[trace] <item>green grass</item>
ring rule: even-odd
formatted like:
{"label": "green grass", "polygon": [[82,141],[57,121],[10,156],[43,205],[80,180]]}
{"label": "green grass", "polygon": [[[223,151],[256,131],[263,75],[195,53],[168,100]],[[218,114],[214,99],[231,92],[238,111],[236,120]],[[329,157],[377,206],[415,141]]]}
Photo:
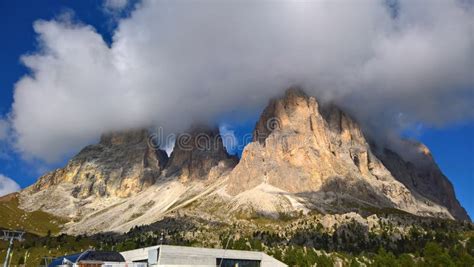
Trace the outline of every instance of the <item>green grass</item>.
{"label": "green grass", "polygon": [[57,234],[61,229],[62,225],[68,221],[42,211],[27,212],[19,208],[19,203],[18,194],[14,193],[0,198],[0,228],[22,230],[42,236],[46,236],[49,230],[53,234]]}
{"label": "green grass", "polygon": [[463,234],[463,235],[465,239],[472,238],[474,238],[474,231],[468,231]]}

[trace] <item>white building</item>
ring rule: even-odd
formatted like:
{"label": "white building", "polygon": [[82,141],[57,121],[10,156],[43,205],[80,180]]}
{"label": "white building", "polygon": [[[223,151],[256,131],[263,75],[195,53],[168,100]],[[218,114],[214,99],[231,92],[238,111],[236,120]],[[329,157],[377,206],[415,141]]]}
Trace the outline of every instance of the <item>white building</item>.
{"label": "white building", "polygon": [[126,262],[134,266],[157,266],[183,267],[187,266],[216,267],[216,266],[227,267],[282,267],[287,265],[262,252],[203,248],[178,246],[162,245],[149,247],[121,252]]}

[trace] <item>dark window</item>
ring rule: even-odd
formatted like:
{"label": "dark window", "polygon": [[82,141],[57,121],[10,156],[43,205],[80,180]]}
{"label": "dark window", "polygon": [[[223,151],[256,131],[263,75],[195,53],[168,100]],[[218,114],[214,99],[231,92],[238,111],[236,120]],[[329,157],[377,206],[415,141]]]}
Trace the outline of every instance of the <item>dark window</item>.
{"label": "dark window", "polygon": [[227,259],[217,258],[216,261],[216,266],[221,267],[260,267],[260,260],[254,260],[234,259]]}

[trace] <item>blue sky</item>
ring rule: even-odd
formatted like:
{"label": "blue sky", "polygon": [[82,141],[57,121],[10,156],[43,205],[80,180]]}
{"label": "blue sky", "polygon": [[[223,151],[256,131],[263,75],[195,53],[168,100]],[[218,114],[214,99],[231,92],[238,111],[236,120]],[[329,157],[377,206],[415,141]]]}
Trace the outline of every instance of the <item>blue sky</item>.
{"label": "blue sky", "polygon": [[[13,89],[16,82],[29,71],[20,61],[20,56],[26,54],[33,53],[38,49],[37,36],[33,29],[33,23],[39,19],[51,20],[67,12],[73,12],[75,18],[83,24],[92,25],[105,41],[110,45],[115,23],[114,17],[104,12],[101,1],[89,0],[74,1],[62,0],[26,1],[0,1],[0,29],[4,37],[0,45],[0,116],[5,117],[11,111],[13,99]],[[454,185],[457,196],[470,215],[474,216],[474,197],[471,191],[474,187],[474,129],[474,121],[467,119],[460,119],[453,123],[444,123],[438,128],[431,127],[423,128],[415,137],[429,147],[441,169],[450,179]],[[48,169],[60,166],[68,160],[66,156],[46,166],[26,161],[10,147],[3,145],[0,149],[6,150],[5,154],[0,154],[0,173],[13,179],[22,187],[30,185],[38,178],[40,174]],[[258,114],[255,114],[245,121],[234,124],[232,128],[238,137],[251,132]],[[458,105],[454,101],[451,105]]]}
{"label": "blue sky", "polygon": [[[110,41],[112,29],[114,24],[104,12],[99,2],[94,0],[74,1],[63,0],[27,1],[22,0],[18,1],[0,1],[0,31],[4,33],[8,38],[1,42],[0,61],[0,117],[6,117],[10,111],[13,100],[13,93],[14,85],[20,78],[28,72],[27,68],[20,62],[20,56],[31,52],[37,49],[37,37],[33,29],[33,22],[39,19],[51,19],[61,15],[65,12],[73,12],[79,17],[83,23],[91,24],[103,35],[105,39]],[[46,166],[42,165],[40,167],[33,162],[25,162],[20,155],[4,144],[4,150],[8,150],[6,155],[0,156],[0,173],[13,179],[23,188],[33,183],[45,170],[63,165],[68,159]]]}

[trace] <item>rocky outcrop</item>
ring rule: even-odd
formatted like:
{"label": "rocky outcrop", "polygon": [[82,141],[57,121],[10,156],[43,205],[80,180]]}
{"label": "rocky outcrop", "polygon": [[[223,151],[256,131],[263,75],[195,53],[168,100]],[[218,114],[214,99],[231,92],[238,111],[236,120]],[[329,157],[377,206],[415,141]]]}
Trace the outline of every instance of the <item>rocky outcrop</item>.
{"label": "rocky outcrop", "polygon": [[412,146],[413,153],[419,154],[411,160],[406,160],[390,149],[385,149],[377,155],[392,174],[396,178],[412,191],[417,192],[431,201],[437,204],[448,208],[448,209],[455,218],[462,220],[470,220],[466,211],[456,198],[453,186],[447,177],[444,175],[435,162],[428,148],[424,145],[419,143],[407,141],[407,145]]}
{"label": "rocky outcrop", "polygon": [[195,180],[206,180],[210,178],[214,178],[219,177],[222,173],[231,169],[237,164],[238,158],[229,155],[224,146],[218,128],[211,129],[203,126],[196,126],[187,132],[179,135],[176,140],[174,148],[169,161],[166,167],[166,176],[177,176],[183,182]]}
{"label": "rocky outcrop", "polygon": [[217,177],[233,168],[238,163],[238,158],[228,155],[223,144],[222,139],[217,128],[212,129],[204,126],[199,126],[179,135],[176,140],[174,149],[169,159],[165,151],[158,149],[152,142],[153,140],[147,130],[136,130],[104,134],[98,144],[88,146],[71,159],[65,167],[57,169],[40,177],[36,183],[27,189],[30,194],[64,183],[74,184],[73,197],[85,198],[92,195],[104,197],[109,196],[126,197],[135,194],[152,185],[161,177],[176,177],[182,182],[193,180],[204,180]]}
{"label": "rocky outcrop", "polygon": [[[328,196],[334,195],[336,200],[334,204],[344,209],[341,200],[347,205],[366,205],[395,208],[416,214],[429,216],[454,217],[460,219],[466,219],[465,213],[460,212],[452,187],[444,176],[439,176],[439,170],[434,164],[422,173],[430,179],[418,178],[423,180],[418,187],[408,186],[405,180],[414,175],[407,167],[400,164],[393,165],[381,160],[372,150],[368,141],[356,121],[340,109],[333,105],[321,106],[314,97],[307,96],[303,91],[296,87],[288,90],[282,98],[271,100],[256,125],[254,133],[254,141],[244,148],[241,160],[229,176],[229,182],[226,190],[229,194],[237,196],[248,190],[267,184],[295,195],[306,197],[309,202],[313,201],[327,200]],[[393,174],[397,168],[405,168]],[[393,159],[383,158],[391,163]],[[429,187],[437,187],[430,191]]]}
{"label": "rocky outcrop", "polygon": [[21,209],[28,211],[40,210],[72,220],[64,231],[73,234],[106,231],[120,231],[129,229],[138,224],[152,223],[168,212],[192,201],[213,190],[225,181],[224,177],[237,163],[237,158],[229,156],[224,147],[218,130],[205,127],[194,127],[190,132],[181,134],[176,140],[175,148],[169,159],[165,152],[157,148],[154,137],[146,130],[134,130],[102,135],[99,143],[85,148],[69,161],[66,166],[42,176],[35,184],[24,190],[19,195]]}
{"label": "rocky outcrop", "polygon": [[268,106],[263,112],[254,132],[254,142],[248,145],[245,149],[240,163],[232,173],[232,178],[237,181],[231,184],[229,191],[235,194],[264,182],[268,183],[291,192],[304,192],[319,191],[325,182],[332,178],[344,177],[348,180],[356,179],[358,174],[364,174],[374,179],[378,176],[382,178],[389,175],[388,171],[376,168],[382,165],[373,157],[361,131],[357,125],[352,119],[339,110],[333,109],[326,118],[322,116],[319,105],[314,97],[309,97],[301,90],[294,88],[287,91],[283,98],[272,100]]}
{"label": "rocky outcrop", "polygon": [[126,132],[112,133],[103,135],[99,143],[95,145],[88,146],[71,159],[65,167],[53,171],[44,175],[33,185],[26,190],[31,194],[62,183],[69,183],[75,185],[71,193],[74,197],[85,198],[92,195],[105,197],[106,196],[113,196],[126,197],[137,193],[155,183],[168,161],[168,156],[163,150],[157,149],[149,144],[149,135],[147,130],[134,130]]}

